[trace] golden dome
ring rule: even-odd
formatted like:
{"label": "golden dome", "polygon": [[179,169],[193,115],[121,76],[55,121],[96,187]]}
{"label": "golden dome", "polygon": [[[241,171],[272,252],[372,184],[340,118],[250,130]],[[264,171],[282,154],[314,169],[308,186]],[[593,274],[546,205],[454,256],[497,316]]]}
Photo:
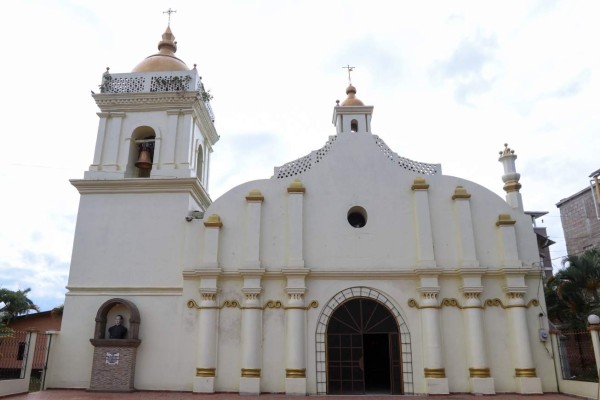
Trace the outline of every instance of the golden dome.
{"label": "golden dome", "polygon": [[168,26],[165,32],[163,33],[162,38],[158,45],[159,52],[146,58],[135,67],[132,72],[146,72],[169,71],[188,71],[189,69],[185,63],[174,55],[177,50],[177,43],[173,34]]}
{"label": "golden dome", "polygon": [[346,90],[346,94],[348,95],[347,99],[342,102],[340,106],[364,106],[364,104],[362,101],[355,97],[356,93],[356,88],[350,84]]}

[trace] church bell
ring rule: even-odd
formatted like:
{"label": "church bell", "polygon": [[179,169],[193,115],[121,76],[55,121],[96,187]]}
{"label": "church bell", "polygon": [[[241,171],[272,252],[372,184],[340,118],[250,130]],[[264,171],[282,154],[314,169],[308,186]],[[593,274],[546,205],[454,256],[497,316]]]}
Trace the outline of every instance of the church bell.
{"label": "church bell", "polygon": [[135,164],[136,167],[140,169],[147,170],[151,169],[152,167],[152,155],[150,146],[144,146],[145,142],[144,144],[140,145],[140,150],[138,159]]}

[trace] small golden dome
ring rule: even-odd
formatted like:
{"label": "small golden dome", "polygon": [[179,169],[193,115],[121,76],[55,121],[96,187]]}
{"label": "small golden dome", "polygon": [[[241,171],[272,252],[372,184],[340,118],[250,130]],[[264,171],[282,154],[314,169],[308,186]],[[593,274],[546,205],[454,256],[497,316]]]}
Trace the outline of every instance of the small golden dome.
{"label": "small golden dome", "polygon": [[356,93],[356,88],[352,85],[350,84],[346,90],[346,94],[348,95],[347,99],[342,102],[340,106],[364,106],[364,104],[362,101],[355,97]]}
{"label": "small golden dome", "polygon": [[183,61],[175,56],[175,52],[177,51],[177,43],[173,34],[168,26],[165,32],[163,33],[162,38],[158,45],[159,52],[146,58],[135,67],[132,72],[147,72],[170,71],[188,71],[189,69]]}

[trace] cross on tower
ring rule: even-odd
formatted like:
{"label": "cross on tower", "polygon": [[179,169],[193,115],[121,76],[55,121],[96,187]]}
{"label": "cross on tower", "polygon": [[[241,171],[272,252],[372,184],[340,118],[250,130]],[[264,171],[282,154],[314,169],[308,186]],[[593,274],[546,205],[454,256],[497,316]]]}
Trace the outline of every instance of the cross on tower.
{"label": "cross on tower", "polygon": [[349,64],[346,66],[341,68],[346,69],[348,69],[348,76],[349,84],[351,84],[351,73],[354,69],[356,67],[350,66]]}
{"label": "cross on tower", "polygon": [[168,10],[163,12],[164,14],[168,14],[168,24],[170,27],[170,21],[171,15],[172,13],[176,13],[176,10],[172,10],[170,7]]}

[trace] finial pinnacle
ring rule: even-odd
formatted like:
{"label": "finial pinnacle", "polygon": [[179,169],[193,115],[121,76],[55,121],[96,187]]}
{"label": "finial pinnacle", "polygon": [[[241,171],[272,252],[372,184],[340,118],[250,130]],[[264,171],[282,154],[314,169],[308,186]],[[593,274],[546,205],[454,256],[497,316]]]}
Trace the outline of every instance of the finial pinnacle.
{"label": "finial pinnacle", "polygon": [[354,69],[356,67],[348,65],[346,66],[341,68],[346,69],[348,69],[348,80],[350,85],[352,84],[351,79],[351,73]]}
{"label": "finial pinnacle", "polygon": [[168,14],[168,26],[170,26],[171,13],[172,14],[177,12],[176,10],[172,10],[170,7],[168,10],[163,12],[163,14]]}

